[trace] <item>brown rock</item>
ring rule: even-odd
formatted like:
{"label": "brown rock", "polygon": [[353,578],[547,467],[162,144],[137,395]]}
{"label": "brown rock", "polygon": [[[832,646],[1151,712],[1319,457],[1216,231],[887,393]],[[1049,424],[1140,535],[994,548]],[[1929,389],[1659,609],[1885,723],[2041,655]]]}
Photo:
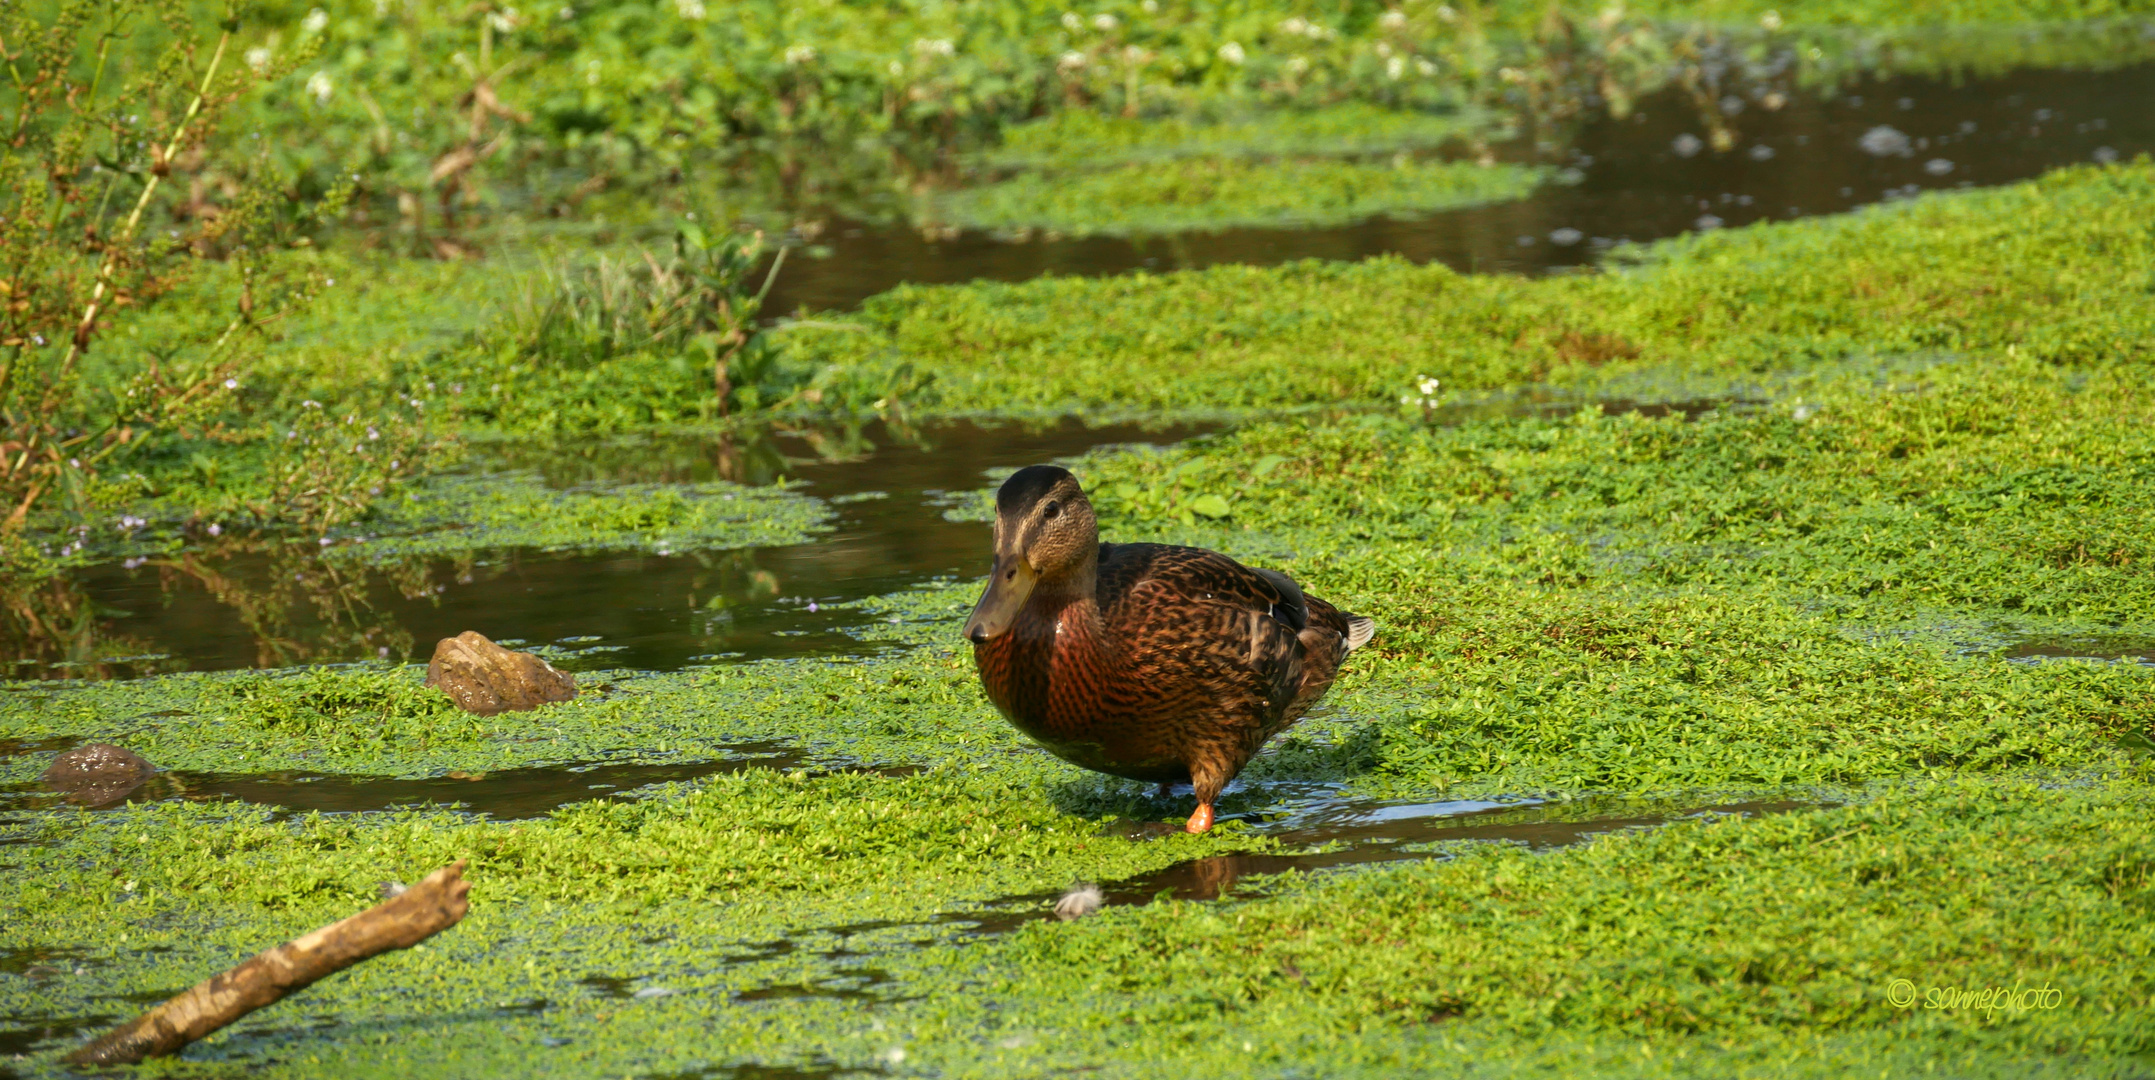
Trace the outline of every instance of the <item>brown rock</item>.
{"label": "brown rock", "polygon": [[443,690],[460,707],[476,715],[491,716],[504,711],[527,711],[546,703],[570,700],[578,693],[572,676],[557,669],[533,654],[506,649],[473,630],[439,642],[428,668],[427,685]]}
{"label": "brown rock", "polygon": [[98,807],[120,802],[150,779],[158,771],[151,763],[133,752],[112,744],[92,743],[58,755],[41,776],[49,789],[65,793],[70,801],[87,806]]}

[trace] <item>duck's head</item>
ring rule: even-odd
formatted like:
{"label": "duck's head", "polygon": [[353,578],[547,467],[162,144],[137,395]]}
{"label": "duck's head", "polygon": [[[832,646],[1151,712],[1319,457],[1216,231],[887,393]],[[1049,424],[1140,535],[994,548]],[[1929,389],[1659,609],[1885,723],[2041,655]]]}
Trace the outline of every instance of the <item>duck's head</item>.
{"label": "duck's head", "polygon": [[1097,561],[1098,535],[1095,514],[1075,476],[1058,466],[1037,465],[1020,469],[1004,482],[997,494],[994,568],[986,590],[965,627],[965,636],[979,645],[1007,633],[1025,603],[1043,583],[1058,589],[1089,586],[1088,578]]}

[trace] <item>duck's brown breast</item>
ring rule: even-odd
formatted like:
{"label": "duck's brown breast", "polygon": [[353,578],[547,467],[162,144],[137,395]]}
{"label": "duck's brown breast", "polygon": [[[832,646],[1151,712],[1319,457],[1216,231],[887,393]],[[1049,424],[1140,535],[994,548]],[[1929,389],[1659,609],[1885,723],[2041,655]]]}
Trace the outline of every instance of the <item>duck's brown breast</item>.
{"label": "duck's brown breast", "polygon": [[1127,683],[1129,673],[1097,634],[1097,618],[1080,602],[1051,611],[1026,610],[1005,636],[975,646],[976,664],[991,701],[1015,726],[1053,753],[1082,767],[1140,779],[1177,778],[1184,769],[1173,732],[1157,723]]}

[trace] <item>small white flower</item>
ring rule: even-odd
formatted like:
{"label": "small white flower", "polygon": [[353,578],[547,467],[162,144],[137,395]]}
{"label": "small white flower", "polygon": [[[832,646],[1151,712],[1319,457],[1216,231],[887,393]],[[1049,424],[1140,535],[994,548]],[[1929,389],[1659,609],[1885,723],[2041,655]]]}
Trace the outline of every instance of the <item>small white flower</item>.
{"label": "small white flower", "polygon": [[222,529],[220,523],[213,523],[207,527],[208,534],[213,537],[221,535]]}
{"label": "small white flower", "polygon": [[1083,21],[1076,13],[1065,11],[1060,18],[1061,25],[1069,32],[1079,32],[1083,26]]}
{"label": "small white flower", "polygon": [[1299,16],[1293,16],[1278,23],[1278,28],[1287,34],[1299,35],[1305,33],[1310,25],[1307,20]]}
{"label": "small white flower", "polygon": [[489,25],[497,32],[505,34],[514,31],[522,20],[515,8],[509,7],[500,12],[492,13],[488,16]]}
{"label": "small white flower", "polygon": [[1294,56],[1287,62],[1286,67],[1290,73],[1299,74],[1306,72],[1309,67],[1309,62],[1304,56]]}
{"label": "small white flower", "polygon": [[1092,20],[1092,24],[1096,29],[1104,32],[1116,29],[1119,25],[1119,20],[1112,14],[1103,12],[1095,15]]}
{"label": "small white flower", "polygon": [[235,390],[239,388],[240,384],[236,378],[228,378],[223,383],[224,387],[229,390]]}
{"label": "small white flower", "polygon": [[325,28],[329,20],[328,12],[318,7],[313,9],[304,18],[301,25],[304,33],[311,34],[318,33]]}
{"label": "small white flower", "polygon": [[78,458],[69,458],[69,464],[71,468],[80,469],[81,467],[81,463]]}
{"label": "small white flower", "polygon": [[675,5],[677,12],[682,18],[692,20],[703,20],[707,14],[705,6],[702,0],[675,0]]}
{"label": "small white flower", "polygon": [[1434,77],[1439,69],[1435,63],[1425,58],[1418,57],[1413,61],[1417,70],[1423,77]]}
{"label": "small white flower", "polygon": [[258,74],[262,74],[267,70],[273,54],[269,48],[259,46],[245,51],[245,61],[249,67]]}
{"label": "small white flower", "polygon": [[1440,19],[1446,22],[1452,22],[1456,21],[1458,17],[1458,13],[1448,5],[1440,5],[1437,9],[1437,14]]}
{"label": "small white flower", "polygon": [[1378,20],[1380,27],[1388,31],[1397,31],[1405,28],[1408,20],[1404,12],[1395,9],[1386,11]]}
{"label": "small white flower", "polygon": [[1059,56],[1057,65],[1060,70],[1067,71],[1073,71],[1084,68],[1088,61],[1086,54],[1076,51],[1066,51]]}
{"label": "small white flower", "polygon": [[1396,81],[1404,75],[1407,63],[1404,57],[1394,56],[1387,61],[1386,70],[1388,79]]}
{"label": "small white flower", "polygon": [[1418,376],[1417,388],[1422,395],[1427,396],[1436,394],[1441,383],[1439,379],[1426,376]]}
{"label": "small white flower", "polygon": [[1217,54],[1221,60],[1234,65],[1242,65],[1246,60],[1246,52],[1238,42],[1230,41],[1218,47]]}
{"label": "small white flower", "polygon": [[333,95],[334,87],[331,79],[325,71],[318,71],[305,83],[305,90],[315,98],[318,104],[326,105]]}
{"label": "small white flower", "polygon": [[888,63],[888,71],[891,76],[901,76],[904,72],[904,66],[899,60],[893,60]]}
{"label": "small white flower", "polygon": [[309,398],[301,403],[303,408],[308,408],[319,409],[322,407],[320,403]]}
{"label": "small white flower", "polygon": [[914,51],[922,55],[930,55],[948,57],[953,56],[955,51],[954,44],[950,39],[917,39],[913,44]]}
{"label": "small white flower", "polygon": [[319,539],[319,545],[323,547],[331,546],[333,542],[331,538],[325,536]]}
{"label": "small white flower", "polygon": [[784,62],[790,66],[804,64],[814,61],[817,55],[816,50],[812,45],[802,44],[795,44],[786,48],[784,52]]}
{"label": "small white flower", "polygon": [[1142,10],[1148,14],[1156,14],[1158,10],[1158,5],[1157,0],[1142,0],[1141,5]]}
{"label": "small white flower", "polygon": [[378,429],[370,425],[367,430],[367,436],[370,441],[378,440],[380,437],[380,433]]}
{"label": "small white flower", "polygon": [[1763,28],[1769,31],[1778,31],[1784,23],[1782,17],[1777,10],[1769,10],[1760,16],[1760,23]]}

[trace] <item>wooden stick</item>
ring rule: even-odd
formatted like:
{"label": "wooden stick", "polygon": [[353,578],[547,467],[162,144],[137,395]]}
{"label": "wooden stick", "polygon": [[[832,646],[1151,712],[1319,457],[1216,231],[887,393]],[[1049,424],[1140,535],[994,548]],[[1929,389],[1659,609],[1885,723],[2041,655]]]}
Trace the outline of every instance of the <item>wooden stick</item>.
{"label": "wooden stick", "polygon": [[234,968],[210,978],[78,1049],[64,1061],[78,1065],[134,1064],[148,1057],[169,1055],[255,1011],[332,974],[384,952],[407,948],[456,924],[467,913],[469,884],[460,877],[466,863],[459,861],[434,872],[399,895],[375,907],[264,952]]}

